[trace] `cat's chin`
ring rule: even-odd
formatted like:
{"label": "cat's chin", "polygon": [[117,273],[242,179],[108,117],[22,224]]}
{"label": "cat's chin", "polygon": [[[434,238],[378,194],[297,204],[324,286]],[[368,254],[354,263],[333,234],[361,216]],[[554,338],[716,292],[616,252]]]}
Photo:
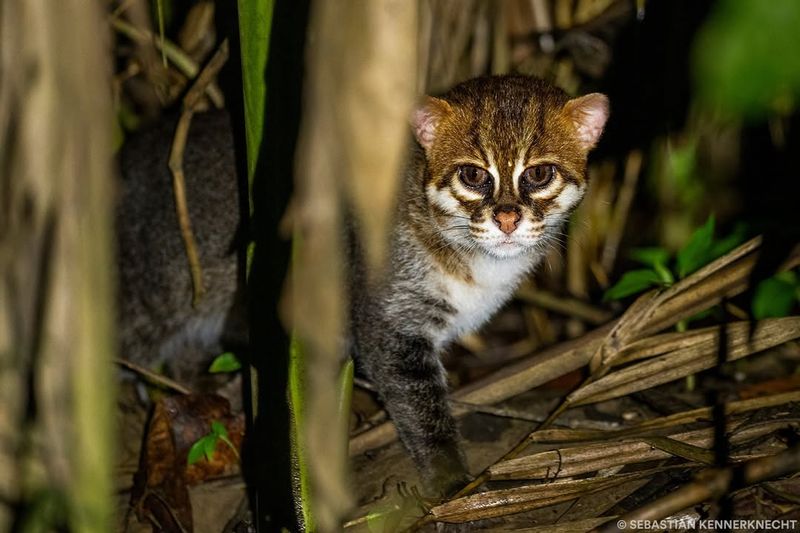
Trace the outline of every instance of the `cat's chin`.
{"label": "cat's chin", "polygon": [[500,242],[486,243],[482,243],[481,248],[486,254],[497,259],[513,259],[525,255],[530,248],[517,242],[507,241],[498,241]]}

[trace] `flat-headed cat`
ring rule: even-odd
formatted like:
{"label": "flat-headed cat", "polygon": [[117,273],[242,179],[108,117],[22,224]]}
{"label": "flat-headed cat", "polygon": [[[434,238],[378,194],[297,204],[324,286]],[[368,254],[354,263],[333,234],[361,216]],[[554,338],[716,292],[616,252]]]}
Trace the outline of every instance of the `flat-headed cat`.
{"label": "flat-headed cat", "polygon": [[[438,98],[427,97],[412,115],[414,137],[400,194],[386,271],[366,282],[357,239],[350,243],[349,287],[351,299],[348,335],[359,368],[372,381],[428,488],[440,493],[451,491],[469,478],[455,420],[448,409],[446,374],[439,356],[452,340],[483,325],[510,297],[517,286],[536,266],[583,195],[587,185],[587,155],[599,139],[608,116],[608,99],[597,93],[571,100],[566,93],[539,79],[522,76],[496,76],[466,81]],[[229,127],[224,118],[208,116],[193,124],[184,165],[188,181],[190,211],[212,295],[198,310],[191,309],[191,285],[171,197],[171,183],[166,161],[169,139],[137,141],[146,154],[122,157],[126,182],[142,180],[123,196],[121,242],[123,348],[134,352],[145,342],[152,357],[169,358],[188,347],[211,354],[222,332],[226,314],[234,307],[235,254],[231,247],[236,229],[235,179]]]}

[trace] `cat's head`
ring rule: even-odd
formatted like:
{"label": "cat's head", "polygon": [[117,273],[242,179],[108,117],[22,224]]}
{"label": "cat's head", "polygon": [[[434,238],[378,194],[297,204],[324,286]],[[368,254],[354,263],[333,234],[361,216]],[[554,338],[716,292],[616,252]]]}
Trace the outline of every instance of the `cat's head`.
{"label": "cat's head", "polygon": [[425,152],[427,171],[424,184],[426,197],[439,231],[446,240],[463,248],[477,249],[499,258],[514,257],[542,246],[558,234],[561,225],[583,197],[587,183],[587,155],[599,139],[609,114],[608,98],[596,93],[573,99],[561,90],[539,79],[521,76],[475,78],[459,85],[440,98],[427,97],[415,111],[412,120],[417,140]]}

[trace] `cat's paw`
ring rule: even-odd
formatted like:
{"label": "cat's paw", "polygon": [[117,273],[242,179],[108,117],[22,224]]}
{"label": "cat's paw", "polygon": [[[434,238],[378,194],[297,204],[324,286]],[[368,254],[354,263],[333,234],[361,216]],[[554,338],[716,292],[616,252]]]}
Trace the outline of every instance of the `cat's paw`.
{"label": "cat's paw", "polygon": [[463,453],[455,442],[448,446],[441,446],[437,454],[424,468],[420,468],[424,481],[426,492],[431,496],[438,498],[446,498],[452,496],[468,484],[471,480]]}

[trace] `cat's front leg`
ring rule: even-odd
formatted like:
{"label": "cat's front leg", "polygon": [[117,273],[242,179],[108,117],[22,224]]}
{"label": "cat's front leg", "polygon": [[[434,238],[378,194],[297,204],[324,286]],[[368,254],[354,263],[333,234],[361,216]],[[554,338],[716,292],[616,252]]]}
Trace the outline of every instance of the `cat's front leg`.
{"label": "cat's front leg", "polygon": [[380,352],[372,362],[369,372],[389,414],[397,427],[400,438],[412,457],[422,477],[427,489],[438,495],[447,495],[462,487],[469,479],[465,458],[459,442],[459,436],[456,422],[449,410],[446,374],[438,354],[429,340],[422,336],[414,336],[397,333],[387,335],[380,343]]}

